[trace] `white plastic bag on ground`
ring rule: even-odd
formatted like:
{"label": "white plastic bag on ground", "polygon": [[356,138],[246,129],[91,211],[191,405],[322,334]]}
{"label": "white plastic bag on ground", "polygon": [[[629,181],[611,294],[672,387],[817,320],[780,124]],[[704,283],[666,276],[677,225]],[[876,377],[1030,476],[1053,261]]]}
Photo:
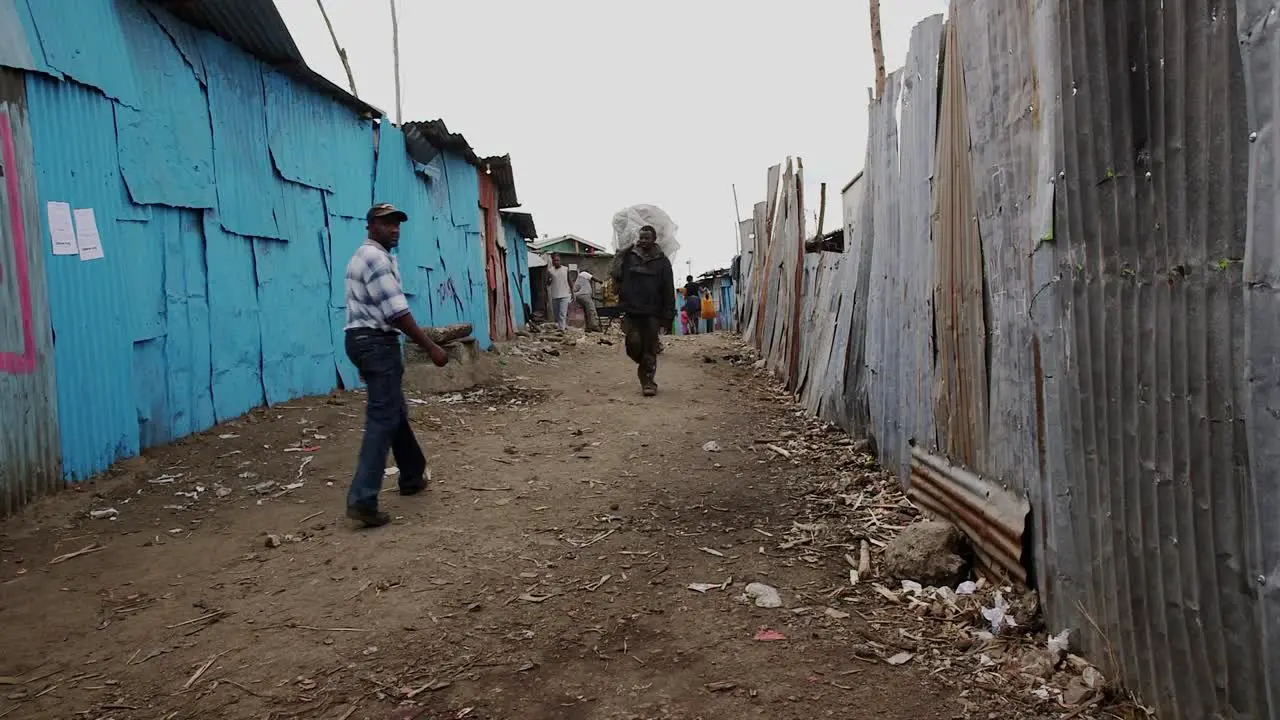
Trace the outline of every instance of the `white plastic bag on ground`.
{"label": "white plastic bag on ground", "polygon": [[641,228],[647,225],[652,226],[657,233],[657,244],[669,260],[674,260],[680,246],[676,239],[677,226],[666,212],[653,205],[634,205],[618,212],[613,216],[614,248],[616,253],[620,253],[628,249],[636,243]]}

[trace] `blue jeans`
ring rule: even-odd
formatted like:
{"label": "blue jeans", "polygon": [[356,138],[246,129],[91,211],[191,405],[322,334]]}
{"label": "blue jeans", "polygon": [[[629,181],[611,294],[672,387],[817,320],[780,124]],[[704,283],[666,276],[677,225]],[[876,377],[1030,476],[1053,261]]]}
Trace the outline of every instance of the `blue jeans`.
{"label": "blue jeans", "polygon": [[568,314],[571,298],[566,297],[564,298],[554,298],[552,300],[555,313],[557,326],[562,330],[568,329]]}
{"label": "blue jeans", "polygon": [[376,511],[382,486],[388,450],[393,453],[399,470],[399,486],[402,492],[423,488],[425,482],[426,460],[411,427],[402,387],[404,366],[398,334],[367,330],[351,330],[346,332],[345,347],[348,357],[359,371],[367,386],[367,404],[365,430],[357,465],[349,492],[347,502],[349,507]]}

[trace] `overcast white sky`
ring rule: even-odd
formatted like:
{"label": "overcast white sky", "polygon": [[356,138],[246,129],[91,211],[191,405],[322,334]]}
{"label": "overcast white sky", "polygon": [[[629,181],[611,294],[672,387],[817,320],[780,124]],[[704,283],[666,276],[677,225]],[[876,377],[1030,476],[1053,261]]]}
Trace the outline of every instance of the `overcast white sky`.
{"label": "overcast white sky", "polygon": [[[407,121],[443,118],[452,131],[463,133],[481,156],[511,154],[522,208],[533,213],[540,233],[554,236],[571,232],[611,247],[611,218],[616,211],[633,204],[653,203],[668,211],[680,227],[677,274],[691,261],[694,274],[727,265],[736,251],[735,218],[731,185],[736,183],[743,218],[765,193],[766,168],[792,154],[805,160],[808,208],[816,214],[818,182],[829,183],[827,229],[840,224],[839,189],[862,168],[865,153],[867,92],[874,75],[867,0],[655,0],[628,4],[596,0],[507,0],[465,1],[397,0],[400,30],[403,117]],[[323,0],[341,44],[348,50],[359,96],[394,117],[394,81],[389,0]],[[309,66],[341,86],[348,84],[315,0],[275,0]],[[888,70],[904,64],[911,28],[927,15],[946,11],[946,0],[883,0],[881,17]]]}

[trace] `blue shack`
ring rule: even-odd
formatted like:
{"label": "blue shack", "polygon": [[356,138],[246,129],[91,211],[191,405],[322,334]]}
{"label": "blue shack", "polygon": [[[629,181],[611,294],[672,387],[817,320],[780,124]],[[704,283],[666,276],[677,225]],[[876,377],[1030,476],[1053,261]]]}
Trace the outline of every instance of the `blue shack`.
{"label": "blue shack", "polygon": [[[365,238],[363,215],[374,200],[396,203],[409,213],[399,257],[413,312],[425,324],[471,323],[482,347],[494,340],[493,298],[528,296],[527,263],[504,261],[494,231],[515,198],[508,158],[479,158],[468,147],[408,123],[403,129],[381,121],[382,113],[308,69],[271,0],[198,0],[160,5],[131,0],[0,0],[0,160],[4,170],[0,206],[0,420],[0,515],[39,494],[94,475],[119,460],[269,404],[359,384],[342,351],[345,261]],[[519,259],[533,220],[504,216],[505,252]],[[510,303],[499,306],[515,327],[525,317]],[[506,171],[486,180],[495,159],[508,162]]]}

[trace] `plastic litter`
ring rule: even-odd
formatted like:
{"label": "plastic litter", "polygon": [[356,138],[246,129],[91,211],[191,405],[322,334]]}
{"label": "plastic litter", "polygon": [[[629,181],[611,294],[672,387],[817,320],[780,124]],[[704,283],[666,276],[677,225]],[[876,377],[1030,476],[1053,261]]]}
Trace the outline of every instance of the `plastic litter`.
{"label": "plastic litter", "polygon": [[785,635],[777,631],[769,629],[760,629],[754,636],[755,641],[765,642],[784,641],[787,639]]}
{"label": "plastic litter", "polygon": [[901,666],[911,661],[914,657],[913,653],[901,652],[885,660],[887,663],[893,666]]}
{"label": "plastic litter", "polygon": [[955,593],[958,596],[970,596],[975,594],[978,589],[977,583],[970,581],[963,582],[956,588]]}
{"label": "plastic litter", "polygon": [[106,509],[92,510],[89,513],[90,518],[95,519],[105,519],[114,520],[118,518],[119,514],[118,510],[111,508]]}
{"label": "plastic litter", "polygon": [[1001,592],[996,591],[993,601],[993,607],[982,609],[983,616],[990,624],[992,633],[999,636],[1003,630],[1017,627],[1017,623],[1009,611],[1010,606],[1004,598]]}
{"label": "plastic litter", "polygon": [[715,441],[710,441],[703,445],[702,450],[705,452],[716,453],[721,452],[721,446]]}
{"label": "plastic litter", "polygon": [[669,260],[674,260],[680,248],[676,236],[678,228],[667,213],[654,205],[641,204],[625,208],[614,215],[612,224],[614,235],[614,252],[619,253],[630,248],[637,242],[640,228],[646,225],[652,226],[657,234],[657,245]]}
{"label": "plastic litter", "polygon": [[686,587],[690,590],[701,593],[705,593],[711,590],[724,590],[733,582],[731,578],[722,583],[691,583]]}
{"label": "plastic litter", "polygon": [[1070,640],[1069,642],[1070,629],[1065,629],[1057,635],[1053,635],[1048,638],[1047,644],[1047,648],[1050,654],[1056,659],[1060,659],[1070,650]]}
{"label": "plastic litter", "polygon": [[774,588],[768,585],[761,583],[751,583],[746,586],[744,597],[751,602],[752,600],[757,607],[766,608],[778,608],[782,607],[782,600],[778,591]]}

